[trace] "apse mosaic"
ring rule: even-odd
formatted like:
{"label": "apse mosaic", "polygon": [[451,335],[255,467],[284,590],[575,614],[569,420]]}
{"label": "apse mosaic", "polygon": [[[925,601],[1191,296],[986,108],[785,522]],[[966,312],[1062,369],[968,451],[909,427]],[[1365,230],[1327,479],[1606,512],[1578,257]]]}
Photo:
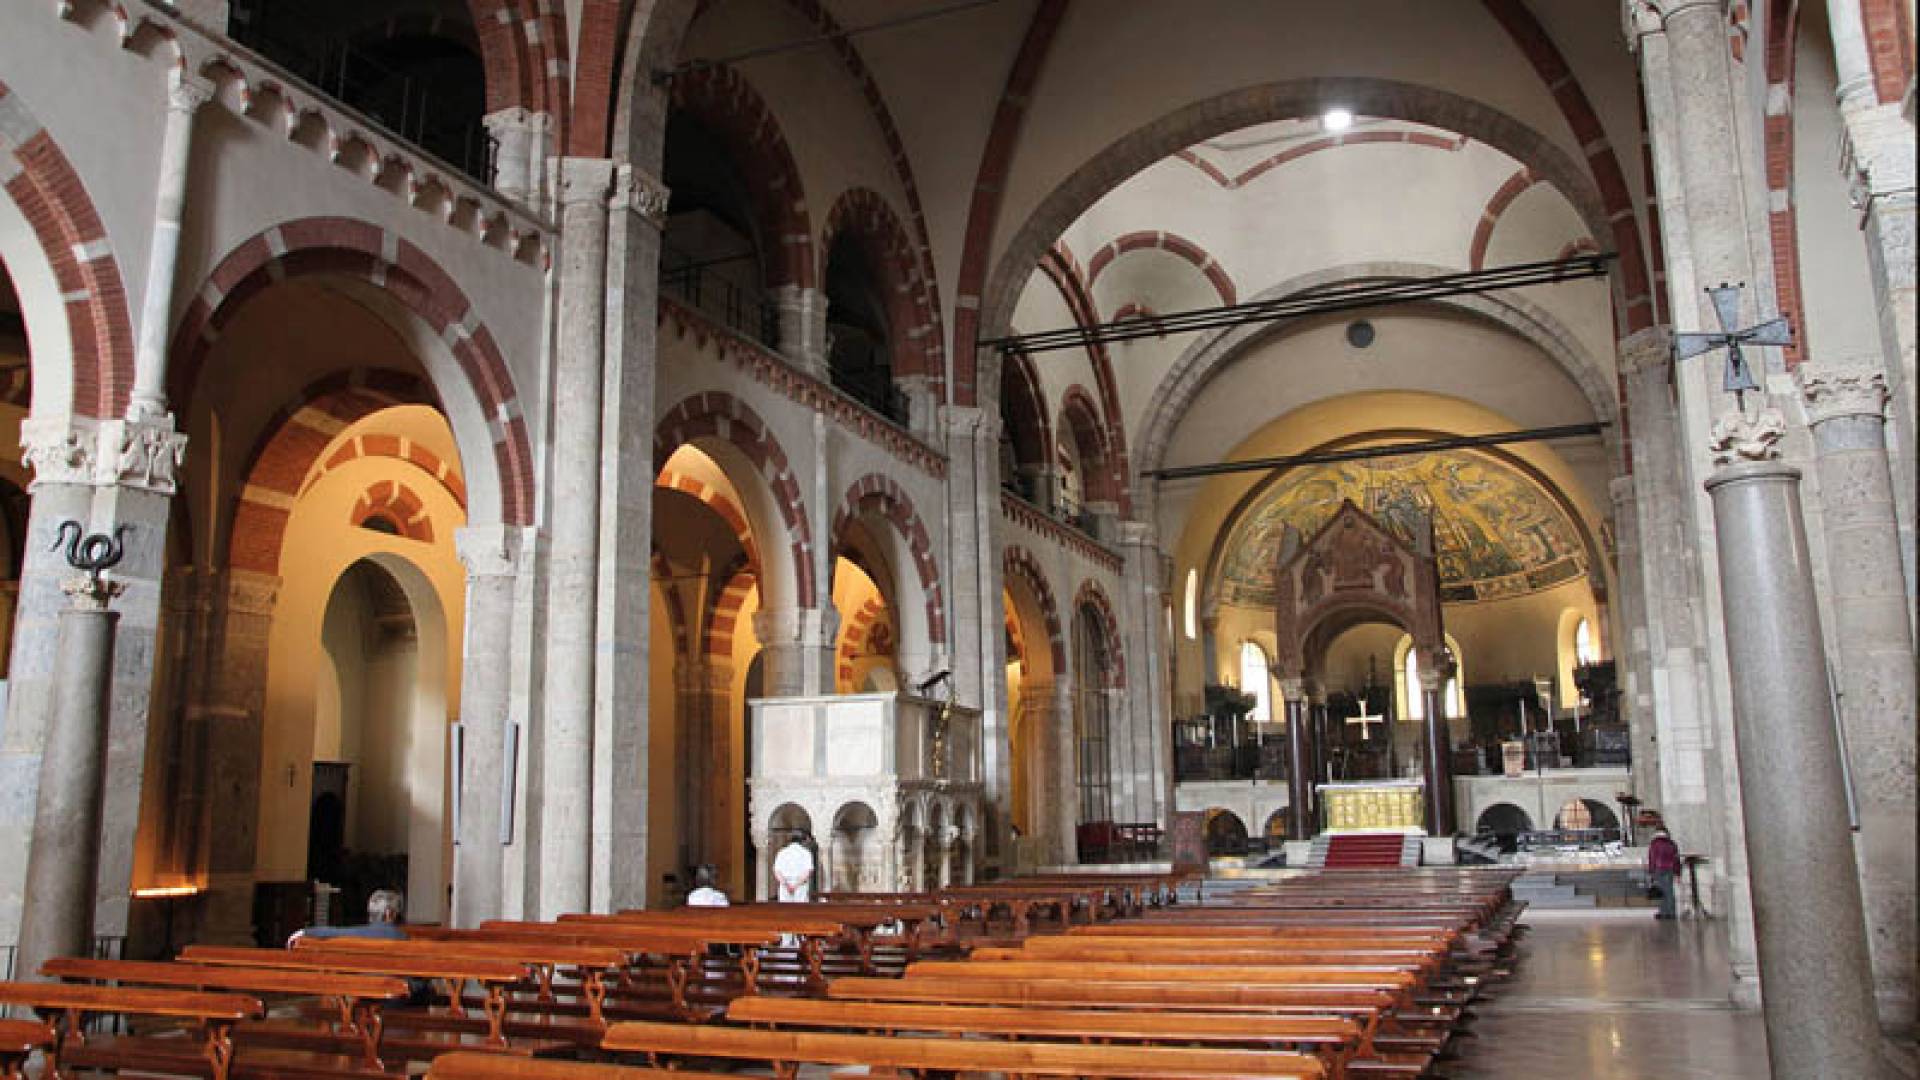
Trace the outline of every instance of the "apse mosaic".
{"label": "apse mosaic", "polygon": [[1458,603],[1505,599],[1543,590],[1583,576],[1588,570],[1585,549],[1572,519],[1538,484],[1513,467],[1475,453],[1450,451],[1311,466],[1291,471],[1261,494],[1233,525],[1224,549],[1219,597],[1226,604],[1266,608],[1276,601],[1275,575],[1285,526],[1290,524],[1306,539],[1326,523],[1345,500],[1351,500],[1409,544],[1433,520],[1443,603]]}

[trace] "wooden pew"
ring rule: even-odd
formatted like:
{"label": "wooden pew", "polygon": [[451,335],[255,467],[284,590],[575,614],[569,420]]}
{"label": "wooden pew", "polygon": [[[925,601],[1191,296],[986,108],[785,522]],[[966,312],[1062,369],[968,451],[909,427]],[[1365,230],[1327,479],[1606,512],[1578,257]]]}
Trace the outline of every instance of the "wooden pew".
{"label": "wooden pew", "polygon": [[1302,1051],[1320,1057],[1333,1077],[1343,1076],[1346,1059],[1359,1049],[1365,1028],[1354,1019],[1330,1015],[1260,1016],[1226,1013],[1162,1013],[1143,1011],[958,1006],[760,997],[737,1000],[728,1007],[728,1020],[777,1028],[846,1029],[889,1035],[904,1031],[1164,1045],[1214,1045]]}
{"label": "wooden pew", "polygon": [[457,1016],[465,1015],[463,992],[468,981],[482,987],[488,1047],[504,1049],[509,1045],[503,1025],[507,1011],[506,988],[531,979],[530,966],[512,961],[474,958],[411,956],[391,954],[364,954],[343,950],[296,949],[291,950],[195,945],[184,950],[181,958],[189,963],[378,975],[431,981],[444,986],[450,1011]]}
{"label": "wooden pew", "polygon": [[33,1021],[0,1019],[0,1079],[17,1080],[24,1077],[26,1062],[36,1052],[52,1050],[57,1035],[49,1025]]}
{"label": "wooden pew", "polygon": [[1112,1077],[1225,1077],[1324,1078],[1327,1070],[1312,1056],[1276,1051],[1178,1048],[1157,1046],[1097,1046],[1047,1042],[987,1041],[946,1037],[906,1038],[652,1023],[622,1023],[611,1027],[602,1045],[608,1051],[646,1054],[656,1065],[663,1056],[682,1055],[755,1061],[771,1065],[780,1080],[791,1080],[801,1063],[840,1065],[909,1071],[994,1072],[1016,1075]]}
{"label": "wooden pew", "polygon": [[1417,983],[1414,971],[1398,965],[1300,965],[1200,966],[1181,964],[1139,964],[1084,962],[1068,964],[1050,961],[923,961],[909,966],[906,977],[987,978],[1006,978],[1062,981],[1185,982],[1232,984],[1306,985],[1328,984],[1390,989],[1405,992]]}
{"label": "wooden pew", "polygon": [[[66,957],[50,959],[42,965],[41,974],[70,981],[103,982],[204,991],[232,991],[256,995],[277,994],[320,997],[333,1009],[336,1027],[329,1029],[310,1028],[306,1034],[289,1031],[285,1040],[330,1051],[358,1052],[367,1068],[383,1071],[381,1041],[383,1032],[382,1005],[407,997],[408,985],[398,978],[317,972],[225,967],[187,963],[135,962]],[[250,1024],[236,1028],[235,1041],[243,1046],[250,1042],[273,1043],[271,1038],[257,1038],[260,1025]]]}
{"label": "wooden pew", "polygon": [[604,946],[542,941],[522,942],[478,939],[386,941],[361,938],[301,939],[296,946],[297,952],[321,954],[336,952],[365,955],[501,960],[528,966],[537,981],[536,1001],[553,1002],[555,970],[576,971],[581,991],[589,1006],[589,1024],[595,1040],[606,1023],[601,1007],[607,992],[606,977],[617,977],[627,963],[627,953],[620,949]]}
{"label": "wooden pew", "polygon": [[974,950],[970,958],[976,962],[1033,961],[1074,966],[1083,963],[1114,964],[1235,965],[1399,966],[1425,974],[1437,968],[1445,953],[1429,948],[1404,948],[1298,942],[1227,949],[1196,947],[1174,941],[1151,944],[1117,946],[1093,944],[1038,949],[989,947]]}
{"label": "wooden pew", "polygon": [[[673,1011],[683,1018],[696,1018],[700,1013],[688,1000],[689,985],[702,973],[705,960],[715,946],[739,947],[746,993],[758,992],[762,951],[779,941],[780,932],[763,926],[714,924],[709,926],[659,926],[602,917],[553,923],[498,920],[486,921],[478,931],[434,931],[427,934],[428,940],[493,940],[507,942],[543,942],[621,948],[631,955],[620,977],[620,990],[636,987],[648,957],[661,959]],[[834,930],[833,924],[816,924]]]}
{"label": "wooden pew", "polygon": [[627,1066],[611,1064],[531,1060],[470,1053],[452,1053],[436,1059],[425,1076],[430,1080],[743,1080],[738,1074],[704,1072],[691,1070]]}
{"label": "wooden pew", "polygon": [[107,1014],[158,1017],[185,1021],[197,1026],[201,1037],[195,1054],[213,1080],[228,1080],[233,1056],[232,1029],[241,1021],[263,1017],[265,1008],[257,998],[241,994],[185,992],[167,989],[103,987],[53,983],[0,982],[0,1005],[30,1007],[44,1016],[61,1016],[54,1048],[49,1052],[45,1076],[62,1077],[69,1066],[114,1068],[140,1063],[136,1060],[121,1061],[111,1053],[115,1040],[97,1039],[98,1047],[90,1050],[83,1022],[87,1015]]}

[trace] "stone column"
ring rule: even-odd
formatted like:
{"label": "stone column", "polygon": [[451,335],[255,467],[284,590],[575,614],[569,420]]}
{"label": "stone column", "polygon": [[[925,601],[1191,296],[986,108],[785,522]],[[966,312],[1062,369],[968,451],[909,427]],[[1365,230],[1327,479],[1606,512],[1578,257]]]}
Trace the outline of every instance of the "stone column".
{"label": "stone column", "polygon": [[168,108],[162,138],[153,225],[135,356],[135,380],[128,414],[137,420],[166,417],[165,384],[168,337],[172,328],[171,312],[188,181],[195,113],[214,95],[212,82],[176,70],[170,77]]}
{"label": "stone column", "polygon": [[1886,382],[1879,372],[1863,368],[1831,368],[1803,365],[1797,372],[1815,444],[1834,632],[1837,641],[1839,702],[1860,826],[1857,842],[1881,1024],[1889,1030],[1902,1030],[1914,1023],[1916,942],[1915,670],[1899,534],[1885,436]]}
{"label": "stone column", "polygon": [[779,317],[778,341],[780,353],[801,370],[823,381],[830,381],[830,360],[827,338],[827,299],[823,291],[788,284],[774,290]]}
{"label": "stone column", "polygon": [[554,370],[549,494],[546,503],[549,525],[546,611],[544,708],[537,748],[539,766],[529,804],[540,855],[530,868],[535,881],[536,916],[543,919],[590,908],[592,864],[591,812],[595,803],[593,733],[601,459],[601,415],[606,293],[608,198],[613,172],[611,161],[567,157],[559,163],[560,238],[558,331]]}
{"label": "stone column", "polygon": [[1451,836],[1454,831],[1454,820],[1449,728],[1445,714],[1444,687],[1449,674],[1451,665],[1444,656],[1422,655],[1418,672],[1422,693],[1423,717],[1423,763],[1426,780],[1427,826],[1429,834],[1439,837]]}
{"label": "stone column", "polygon": [[1621,475],[1610,482],[1609,489],[1614,515],[1615,552],[1618,569],[1618,600],[1613,606],[1615,622],[1613,651],[1621,693],[1620,703],[1630,734],[1632,792],[1650,806],[1658,803],[1661,781],[1650,650],[1650,632],[1635,477]]}
{"label": "stone column", "polygon": [[1852,846],[1839,840],[1848,834],[1847,808],[1820,623],[1798,496],[1799,472],[1774,461],[1771,443],[1784,427],[1777,413],[1771,413],[1772,433],[1734,416],[1718,427],[1721,466],[1707,482],[1716,522],[1739,763],[1747,819],[1746,840],[1758,941],[1763,1005],[1774,1077],[1890,1077],[1881,1057],[1859,883]]}
{"label": "stone column", "polygon": [[1297,678],[1282,678],[1280,685],[1283,697],[1287,725],[1289,810],[1288,839],[1294,841],[1310,840],[1316,831],[1313,805],[1313,778],[1311,774],[1311,740],[1309,736],[1309,709],[1304,680]]}
{"label": "stone column", "polygon": [[505,755],[512,723],[511,682],[515,601],[522,541],[519,528],[507,526],[469,526],[455,534],[456,547],[468,573],[462,660],[461,715],[464,754],[458,779],[461,795],[460,831],[456,838],[452,919],[456,927],[470,928],[487,919],[503,917],[503,803],[508,791]]}
{"label": "stone column", "polygon": [[946,526],[943,549],[937,552],[946,594],[953,681],[959,704],[979,707],[984,816],[978,826],[982,844],[977,863],[984,868],[996,868],[1008,837],[1008,803],[1011,771],[1007,757],[1008,733],[1003,701],[989,683],[1004,679],[1003,566],[997,534],[1001,519],[998,477],[999,418],[996,413],[984,408],[945,406],[939,411],[939,440],[948,455]]}
{"label": "stone column", "polygon": [[34,473],[33,496],[9,669],[9,703],[0,729],[0,861],[0,940],[10,940],[19,924],[31,822],[44,741],[59,703],[53,676],[59,654],[58,619],[67,602],[59,587],[70,571],[52,551],[61,522],[82,521],[89,532],[112,533],[125,526],[125,552],[114,579],[125,587],[112,665],[107,772],[116,779],[108,786],[103,809],[94,927],[101,936],[125,934],[145,769],[167,517],[185,441],[167,422],[103,421],[72,417],[31,417],[21,426],[25,460]]}
{"label": "stone column", "polygon": [[26,880],[27,886],[15,971],[20,978],[39,980],[41,964],[56,956],[90,956],[94,908],[92,901],[99,875],[100,837],[105,781],[109,691],[117,614],[108,605],[122,590],[117,582],[82,575],[61,583],[73,604],[59,615],[59,657],[55,681],[57,704],[43,749]]}
{"label": "stone column", "polygon": [[1123,584],[1119,598],[1123,652],[1129,684],[1122,700],[1131,741],[1135,797],[1129,820],[1164,822],[1172,793],[1170,730],[1170,694],[1165,683],[1165,666],[1162,659],[1165,603],[1164,563],[1152,524],[1142,521],[1123,521],[1117,525],[1118,546],[1123,556]]}
{"label": "stone column", "polygon": [[1058,865],[1078,864],[1077,829],[1079,821],[1078,744],[1076,735],[1072,679],[1071,673],[1058,673],[1054,690],[1052,723],[1048,734],[1053,743],[1052,759],[1057,765],[1054,775],[1047,780],[1056,786],[1057,795],[1050,804],[1055,814],[1055,829],[1058,839]]}
{"label": "stone column", "polygon": [[839,616],[835,608],[804,608],[763,609],[754,613],[753,625],[757,640],[762,644],[763,686],[767,697],[826,695],[834,691],[834,647],[837,639]]}
{"label": "stone column", "polygon": [[600,427],[596,653],[605,660],[594,667],[593,903],[598,910],[645,906],[653,883],[647,880],[648,802],[646,785],[634,779],[647,776],[651,741],[649,681],[653,485],[658,471],[653,455],[658,357],[656,325],[661,234],[670,194],[657,179],[636,166],[625,165],[616,170],[607,235],[606,295],[618,298],[607,319]]}
{"label": "stone column", "polygon": [[198,754],[187,763],[191,773],[183,783],[200,815],[187,825],[195,837],[193,869],[204,876],[200,940],[211,944],[252,945],[252,895],[262,808],[263,727],[269,636],[280,580],[276,575],[232,569],[207,581],[205,648],[189,678],[185,721]]}

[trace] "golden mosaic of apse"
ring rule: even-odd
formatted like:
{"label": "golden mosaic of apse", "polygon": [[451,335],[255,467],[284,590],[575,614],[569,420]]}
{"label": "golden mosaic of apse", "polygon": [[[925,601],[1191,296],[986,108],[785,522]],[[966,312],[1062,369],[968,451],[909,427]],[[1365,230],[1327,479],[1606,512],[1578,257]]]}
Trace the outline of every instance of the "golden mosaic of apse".
{"label": "golden mosaic of apse", "polygon": [[1326,523],[1344,500],[1351,500],[1409,543],[1431,518],[1434,524],[1443,602],[1460,603],[1506,599],[1550,588],[1586,574],[1588,560],[1578,530],[1563,508],[1530,478],[1517,469],[1486,456],[1464,451],[1443,452],[1311,466],[1291,470],[1260,494],[1232,526],[1222,559],[1220,597],[1227,604],[1264,607],[1275,602],[1274,579],[1285,525],[1291,525],[1307,538]]}

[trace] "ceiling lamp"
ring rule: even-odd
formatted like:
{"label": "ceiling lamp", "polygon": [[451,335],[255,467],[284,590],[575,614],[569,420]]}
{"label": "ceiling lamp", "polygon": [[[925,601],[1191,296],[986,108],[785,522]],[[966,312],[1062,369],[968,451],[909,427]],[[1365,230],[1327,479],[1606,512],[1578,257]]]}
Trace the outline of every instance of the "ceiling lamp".
{"label": "ceiling lamp", "polygon": [[1334,108],[1327,111],[1321,119],[1323,129],[1329,132],[1338,132],[1346,130],[1352,125],[1354,117],[1351,111],[1343,108]]}

